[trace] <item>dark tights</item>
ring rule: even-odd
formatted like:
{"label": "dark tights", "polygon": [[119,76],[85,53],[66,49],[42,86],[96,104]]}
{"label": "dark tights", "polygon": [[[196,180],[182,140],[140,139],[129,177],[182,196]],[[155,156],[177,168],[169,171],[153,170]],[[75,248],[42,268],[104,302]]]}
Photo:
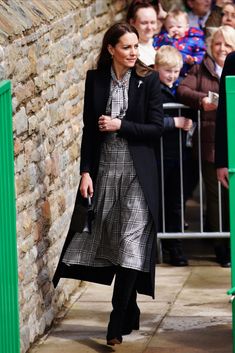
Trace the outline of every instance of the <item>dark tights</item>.
{"label": "dark tights", "polygon": [[111,345],[117,344],[122,342],[122,335],[129,334],[134,329],[139,329],[139,316],[140,312],[136,302],[136,282],[138,274],[138,271],[136,270],[124,268],[119,266],[117,269],[112,299],[112,303],[113,309],[110,315],[110,321],[108,326],[107,339],[107,343]]}

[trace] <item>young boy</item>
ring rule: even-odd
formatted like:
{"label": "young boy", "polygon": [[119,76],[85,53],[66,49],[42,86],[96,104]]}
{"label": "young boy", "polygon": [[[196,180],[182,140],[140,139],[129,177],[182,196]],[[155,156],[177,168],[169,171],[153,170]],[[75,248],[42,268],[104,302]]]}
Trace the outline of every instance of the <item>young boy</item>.
{"label": "young boy", "polygon": [[196,63],[201,63],[201,62],[206,51],[204,33],[201,29],[194,27],[189,27],[188,14],[180,10],[171,10],[166,17],[164,24],[165,31],[162,32],[154,37],[153,45],[156,49],[164,45],[170,45],[174,47],[179,50],[183,57],[183,66],[180,73],[181,76],[185,76],[191,67]]}
{"label": "young boy", "polygon": [[[182,232],[181,215],[182,206],[181,205],[180,169],[179,144],[179,129],[181,129],[182,135],[182,157],[184,162],[186,157],[186,136],[187,132],[192,126],[192,120],[182,116],[178,116],[178,110],[172,109],[170,110],[165,110],[164,117],[163,151],[164,179],[161,184],[164,182],[165,219],[165,226],[166,232]],[[178,80],[180,71],[183,65],[183,61],[182,56],[176,48],[169,46],[163,46],[157,51],[155,62],[155,69],[158,71],[161,83],[162,99],[163,103],[176,103],[176,91],[179,80]],[[171,265],[178,266],[188,266],[187,259],[183,253],[181,240],[177,239],[163,241],[163,249],[169,252],[169,260]],[[160,151],[157,158],[160,165]]]}

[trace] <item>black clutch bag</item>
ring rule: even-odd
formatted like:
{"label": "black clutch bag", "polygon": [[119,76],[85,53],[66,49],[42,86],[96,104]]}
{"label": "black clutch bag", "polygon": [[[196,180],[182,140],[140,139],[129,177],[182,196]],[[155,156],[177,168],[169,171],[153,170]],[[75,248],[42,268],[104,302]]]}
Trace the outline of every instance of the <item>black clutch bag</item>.
{"label": "black clutch bag", "polygon": [[91,233],[92,220],[94,219],[94,213],[92,205],[92,199],[93,198],[89,197],[87,199],[83,198],[81,203],[81,199],[80,198],[80,202],[76,202],[75,205],[71,220],[69,231],[69,233],[81,233],[85,232],[87,233]]}

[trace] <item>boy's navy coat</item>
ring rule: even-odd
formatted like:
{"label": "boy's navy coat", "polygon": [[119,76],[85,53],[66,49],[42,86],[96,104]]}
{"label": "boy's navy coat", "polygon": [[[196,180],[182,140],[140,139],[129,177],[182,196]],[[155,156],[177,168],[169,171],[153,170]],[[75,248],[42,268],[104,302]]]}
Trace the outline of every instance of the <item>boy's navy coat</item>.
{"label": "boy's navy coat", "polygon": [[[149,208],[154,220],[155,228],[157,230],[158,218],[158,201],[159,197],[158,188],[158,175],[155,152],[156,145],[163,131],[163,114],[161,98],[160,83],[157,72],[152,71],[143,77],[138,75],[133,68],[130,80],[128,96],[128,109],[122,123],[119,131],[119,135],[128,141],[129,148],[140,184],[143,190]],[[98,118],[105,113],[110,87],[110,67],[105,70],[90,70],[87,74],[84,105],[84,123],[83,136],[81,150],[81,172],[89,172],[93,180],[95,186],[95,181],[98,169],[101,144],[105,133],[100,132],[98,128]],[[65,266],[60,260],[53,281],[55,287],[61,277],[81,279],[88,281],[106,284],[111,284],[115,271],[115,267],[97,268],[82,266]],[[155,259],[156,253],[156,236],[151,255],[151,273],[146,273],[140,272],[137,289],[138,292],[149,295],[154,296]],[[72,235],[70,230],[62,252],[62,256]],[[81,198],[78,191],[77,201]]]}
{"label": "boy's navy coat", "polygon": [[[164,128],[163,139],[164,159],[170,159],[179,160],[179,129],[175,128],[175,124],[173,118],[179,116],[178,109],[168,109],[164,111]],[[162,100],[163,104],[168,103],[179,103],[176,97],[176,94],[173,93],[169,87],[162,83],[161,84],[161,90]],[[181,109],[181,116],[193,118],[193,113],[191,109]],[[182,130],[182,139],[183,147],[187,146],[186,145],[186,132]],[[158,155],[158,160],[160,157]]]}

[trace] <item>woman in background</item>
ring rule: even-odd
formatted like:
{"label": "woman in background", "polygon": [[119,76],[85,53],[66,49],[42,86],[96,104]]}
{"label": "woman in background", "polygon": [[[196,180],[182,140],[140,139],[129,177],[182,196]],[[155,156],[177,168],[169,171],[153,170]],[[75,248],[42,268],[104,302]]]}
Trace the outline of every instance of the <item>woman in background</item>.
{"label": "woman in background", "polygon": [[156,52],[153,46],[153,37],[157,31],[157,13],[155,8],[151,5],[149,1],[133,1],[130,5],[127,14],[127,22],[134,26],[138,32],[139,36],[139,58],[145,65],[154,67],[155,59]]}
{"label": "woman in background", "polygon": [[[186,78],[182,81],[178,89],[179,100],[194,109],[201,109],[201,146],[202,168],[203,179],[205,184],[206,196],[206,231],[218,232],[220,228],[219,225],[219,212],[218,189],[216,173],[214,168],[215,154],[215,126],[217,103],[207,94],[210,90],[214,96],[219,93],[219,83],[221,74],[226,57],[230,53],[235,49],[235,31],[232,27],[226,26],[222,26],[215,30],[211,37],[208,40],[208,52],[205,56],[201,64],[193,67]],[[225,240],[217,240],[215,244],[215,251],[218,262],[224,267],[230,267],[230,252],[227,239]],[[222,194],[222,199],[223,221],[222,227],[223,231],[229,231],[228,200],[228,192],[223,187]]]}

